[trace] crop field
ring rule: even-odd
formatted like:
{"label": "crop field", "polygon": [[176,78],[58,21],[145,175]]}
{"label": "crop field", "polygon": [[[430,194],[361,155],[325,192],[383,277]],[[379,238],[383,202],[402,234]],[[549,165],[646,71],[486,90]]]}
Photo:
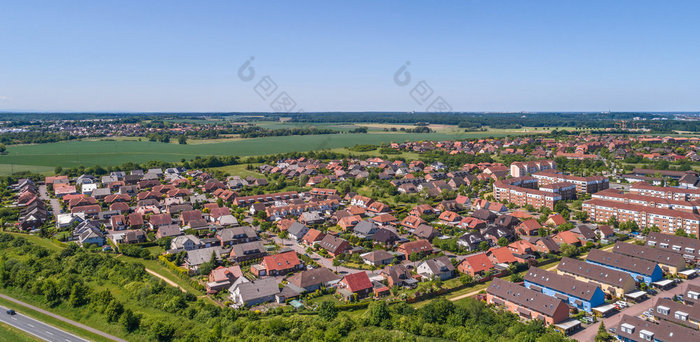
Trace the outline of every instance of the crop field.
{"label": "crop field", "polygon": [[41,144],[8,146],[6,154],[0,156],[0,174],[27,170],[42,173],[51,173],[56,166],[68,167],[101,165],[106,166],[117,165],[127,162],[142,163],[153,160],[176,162],[182,159],[191,159],[197,156],[222,155],[245,156],[339,148],[353,146],[357,144],[375,144],[410,141],[464,139],[497,136],[531,134],[535,131],[495,131],[460,133],[421,133],[374,132],[369,134],[345,134],[267,137],[204,143],[181,145],[170,143],[116,139],[112,141],[76,141]]}

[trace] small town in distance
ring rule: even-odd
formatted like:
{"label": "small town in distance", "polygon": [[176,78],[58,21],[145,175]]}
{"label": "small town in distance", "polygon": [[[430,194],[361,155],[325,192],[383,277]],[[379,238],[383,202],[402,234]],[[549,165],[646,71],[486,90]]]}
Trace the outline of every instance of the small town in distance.
{"label": "small town in distance", "polygon": [[[700,257],[700,195],[696,148],[699,138],[671,136],[570,133],[493,138],[392,143],[381,146],[357,145],[347,149],[358,154],[311,152],[232,160],[239,172],[196,166],[196,161],[150,167],[61,168],[49,176],[6,177],[5,198],[18,217],[14,222],[5,219],[4,246],[20,240],[76,253],[81,250],[143,267],[148,275],[162,279],[168,288],[235,312],[265,316],[298,313],[338,316],[338,312],[385,310],[401,304],[420,310],[431,303],[477,301],[496,314],[508,315],[525,324],[537,324],[554,334],[579,340],[607,339],[677,341],[697,338],[700,326],[699,285],[696,266]],[[4,286],[19,286],[23,280],[9,274]],[[133,317],[131,330],[145,329],[147,323]],[[360,155],[381,148],[381,155]]]}

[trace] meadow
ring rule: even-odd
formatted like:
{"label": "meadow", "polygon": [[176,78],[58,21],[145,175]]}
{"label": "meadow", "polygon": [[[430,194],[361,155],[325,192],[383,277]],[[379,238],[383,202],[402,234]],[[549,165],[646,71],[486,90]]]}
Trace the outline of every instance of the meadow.
{"label": "meadow", "polygon": [[376,144],[408,141],[465,139],[530,134],[537,132],[529,130],[501,130],[497,131],[476,132],[430,133],[373,132],[365,134],[351,134],[347,133],[328,135],[282,136],[247,139],[238,139],[225,141],[217,140],[211,142],[182,145],[174,143],[164,143],[127,139],[76,141],[41,144],[8,146],[6,154],[0,156],[0,175],[6,175],[13,171],[31,171],[46,174],[51,173],[56,166],[68,167],[101,165],[106,166],[118,165],[127,162],[143,163],[154,160],[176,162],[185,159],[191,159],[197,156],[222,155],[246,156],[340,148],[363,144]]}

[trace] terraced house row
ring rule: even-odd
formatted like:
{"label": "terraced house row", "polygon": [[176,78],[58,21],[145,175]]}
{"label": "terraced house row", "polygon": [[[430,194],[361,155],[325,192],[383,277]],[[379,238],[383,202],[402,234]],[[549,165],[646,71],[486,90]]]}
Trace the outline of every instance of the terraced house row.
{"label": "terraced house row", "polygon": [[641,227],[649,227],[655,225],[663,232],[667,234],[674,234],[676,230],[681,229],[691,236],[700,237],[699,233],[700,229],[700,215],[694,213],[678,210],[660,208],[635,204],[630,204],[617,201],[604,200],[596,198],[583,202],[582,207],[592,221],[604,222],[614,215],[619,222],[634,221]]}

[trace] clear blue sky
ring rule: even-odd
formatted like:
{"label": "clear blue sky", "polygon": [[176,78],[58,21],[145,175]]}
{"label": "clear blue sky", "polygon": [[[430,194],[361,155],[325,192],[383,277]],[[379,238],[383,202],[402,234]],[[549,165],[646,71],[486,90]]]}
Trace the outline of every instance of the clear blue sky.
{"label": "clear blue sky", "polygon": [[[423,111],[427,105],[415,102],[408,92],[423,79],[433,90],[431,100],[441,95],[455,111],[700,111],[700,2],[696,1],[394,1],[249,1],[24,1],[2,1],[0,13],[0,110],[89,111],[271,111],[270,101],[257,95],[253,88],[266,74],[279,86],[273,96],[285,90],[304,111]],[[255,79],[244,83],[237,75],[240,65],[254,55]],[[408,60],[411,83],[402,87],[393,82],[394,72]]]}

